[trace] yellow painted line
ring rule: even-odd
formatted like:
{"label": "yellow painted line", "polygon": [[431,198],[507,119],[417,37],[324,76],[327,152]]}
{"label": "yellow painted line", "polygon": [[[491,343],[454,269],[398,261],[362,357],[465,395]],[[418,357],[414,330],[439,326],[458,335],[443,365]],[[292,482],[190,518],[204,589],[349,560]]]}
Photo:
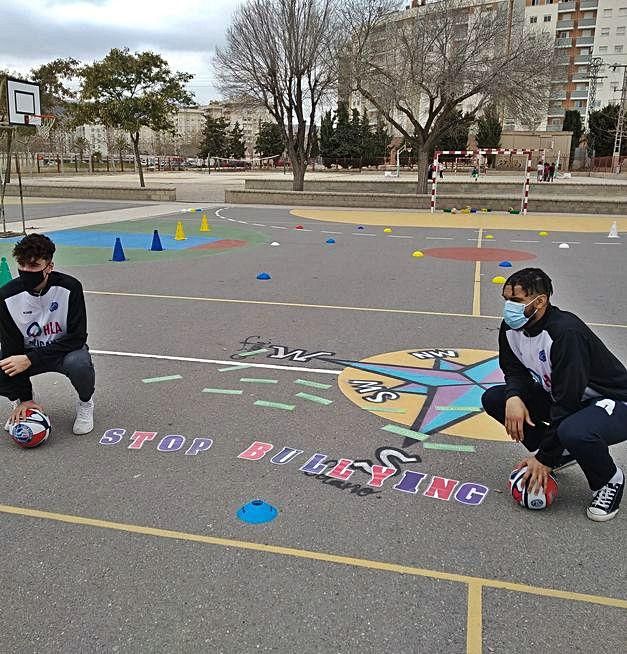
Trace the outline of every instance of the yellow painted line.
{"label": "yellow painted line", "polygon": [[482,595],[483,589],[481,583],[469,583],[468,588],[467,621],[467,654],[482,654]]}
{"label": "yellow painted line", "polygon": [[316,551],[217,537],[116,522],[0,504],[0,513],[41,519],[77,525],[93,527],[189,542],[196,542],[225,547],[268,553],[272,554],[368,569],[466,584],[471,584],[523,593],[613,607],[627,609],[627,600],[621,599],[534,586],[512,582],[471,576],[449,572],[432,570],[386,562],[339,555]]}
{"label": "yellow painted line", "polygon": [[[480,316],[481,312],[480,310],[481,296],[481,261],[479,260],[475,262],[473,293],[472,314],[474,316]],[[481,226],[479,229],[477,241],[477,248],[482,248],[483,230]]]}
{"label": "yellow painted line", "polygon": [[526,216],[492,213],[459,214],[420,212],[422,211],[356,210],[346,210],[295,208],[290,213],[297,217],[327,222],[353,224],[415,227],[476,229],[481,228],[494,230],[538,231],[542,230],[575,233],[603,233],[607,235],[613,222],[616,221],[619,232],[627,231],[627,219],[611,215],[603,216],[576,214],[530,214]]}
{"label": "yellow painted line", "polygon": [[[362,312],[385,313],[404,315],[418,315],[444,317],[477,318],[497,320],[502,320],[502,316],[482,315],[477,315],[462,313],[443,312],[388,308],[366,307],[334,305],[312,304],[289,302],[266,301],[220,298],[155,294],[123,292],[84,290],[85,294],[104,296],[168,300],[190,301],[239,304],[274,306],[330,310],[338,310]],[[627,324],[614,324],[587,322],[588,326],[627,329]]]}

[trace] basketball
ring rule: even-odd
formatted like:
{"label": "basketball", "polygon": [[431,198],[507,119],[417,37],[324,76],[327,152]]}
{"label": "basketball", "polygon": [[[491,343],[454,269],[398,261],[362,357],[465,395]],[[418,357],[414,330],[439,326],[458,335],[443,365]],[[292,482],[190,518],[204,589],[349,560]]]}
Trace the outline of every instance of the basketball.
{"label": "basketball", "polygon": [[47,440],[50,434],[51,427],[49,418],[41,412],[35,409],[27,409],[25,418],[18,422],[10,426],[9,433],[11,437],[20,447],[27,448],[34,448],[39,446]]}
{"label": "basketball", "polygon": [[528,488],[530,479],[523,486],[522,479],[527,469],[527,465],[512,471],[509,480],[509,487],[514,501],[525,508],[532,510],[541,510],[546,508],[552,504],[557,497],[558,491],[558,486],[557,481],[553,475],[549,474],[545,492],[542,488],[537,492],[533,492]]}

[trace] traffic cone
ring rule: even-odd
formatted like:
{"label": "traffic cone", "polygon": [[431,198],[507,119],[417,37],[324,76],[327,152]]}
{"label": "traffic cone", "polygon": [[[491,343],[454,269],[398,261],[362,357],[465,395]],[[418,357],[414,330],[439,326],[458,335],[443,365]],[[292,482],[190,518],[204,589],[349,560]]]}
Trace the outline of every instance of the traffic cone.
{"label": "traffic cone", "polygon": [[206,214],[203,214],[201,219],[200,232],[210,232],[211,230],[210,226],[209,226]]}
{"label": "traffic cone", "polygon": [[155,251],[159,252],[164,250],[164,249],[161,242],[159,234],[157,229],[156,228],[153,232],[152,245],[151,243],[150,251]]}
{"label": "traffic cone", "polygon": [[12,277],[6,258],[2,257],[0,261],[0,286],[4,286],[7,283],[12,280]]}
{"label": "traffic cone", "polygon": [[178,221],[177,223],[175,235],[174,240],[178,241],[181,240],[186,240],[186,238],[184,230],[182,221]]}
{"label": "traffic cone", "polygon": [[618,233],[617,224],[616,220],[612,225],[609,233],[607,238],[620,238],[620,236]]}
{"label": "traffic cone", "polygon": [[116,237],[111,261],[118,262],[122,262],[127,260],[119,237]]}

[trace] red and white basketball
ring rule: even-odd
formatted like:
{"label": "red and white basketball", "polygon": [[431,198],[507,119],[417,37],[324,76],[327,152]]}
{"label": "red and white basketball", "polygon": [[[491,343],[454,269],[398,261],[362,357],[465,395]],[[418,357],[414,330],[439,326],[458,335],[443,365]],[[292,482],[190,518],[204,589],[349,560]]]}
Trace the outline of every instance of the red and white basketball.
{"label": "red and white basketball", "polygon": [[11,437],[20,447],[27,448],[34,448],[40,446],[48,439],[51,429],[50,419],[43,413],[36,409],[26,409],[26,415],[22,420],[11,425],[9,429],[9,433]]}
{"label": "red and white basketball", "polygon": [[512,471],[509,480],[509,487],[513,498],[517,503],[525,508],[533,510],[541,510],[546,508],[552,504],[557,497],[558,491],[558,486],[557,481],[553,475],[549,474],[546,486],[546,490],[541,489],[537,492],[532,492],[529,488],[529,479],[524,485],[522,480],[524,475],[527,470],[527,465]]}

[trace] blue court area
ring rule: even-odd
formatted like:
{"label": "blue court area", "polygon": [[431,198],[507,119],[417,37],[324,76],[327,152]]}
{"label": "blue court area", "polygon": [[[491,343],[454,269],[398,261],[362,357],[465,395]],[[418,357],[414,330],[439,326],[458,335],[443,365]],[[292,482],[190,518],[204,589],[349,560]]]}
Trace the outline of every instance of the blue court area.
{"label": "blue court area", "polygon": [[[116,237],[120,237],[124,249],[137,249],[146,250],[150,249],[152,241],[152,233],[136,233],[105,231],[79,230],[65,230],[51,233],[51,237],[57,245],[100,248],[107,247],[113,247]],[[220,240],[215,237],[188,237],[184,240],[175,240],[173,236],[165,234],[160,234],[160,239],[163,247],[167,250],[183,250],[205,245]]]}

